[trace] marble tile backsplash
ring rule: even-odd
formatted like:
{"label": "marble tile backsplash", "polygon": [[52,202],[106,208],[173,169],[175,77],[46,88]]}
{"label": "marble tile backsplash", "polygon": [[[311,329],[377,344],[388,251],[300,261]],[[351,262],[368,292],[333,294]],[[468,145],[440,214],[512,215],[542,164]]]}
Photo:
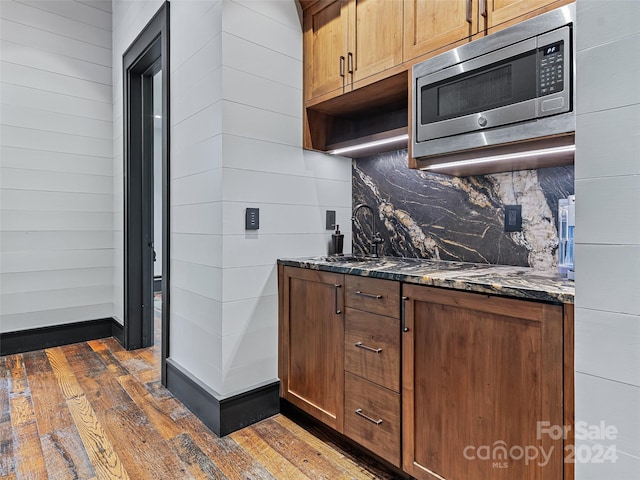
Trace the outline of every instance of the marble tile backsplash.
{"label": "marble tile backsplash", "polygon": [[[362,202],[368,204],[376,211],[376,225],[384,242],[380,249],[385,255],[418,258],[425,258],[517,266],[529,266],[539,270],[555,269],[557,262],[557,201],[574,193],[574,166],[547,168],[460,178],[408,169],[406,149],[354,160],[352,166],[353,207]],[[367,209],[360,211],[353,225],[353,253],[368,253],[371,234],[371,219]],[[504,205],[522,205],[522,232],[504,233]]]}

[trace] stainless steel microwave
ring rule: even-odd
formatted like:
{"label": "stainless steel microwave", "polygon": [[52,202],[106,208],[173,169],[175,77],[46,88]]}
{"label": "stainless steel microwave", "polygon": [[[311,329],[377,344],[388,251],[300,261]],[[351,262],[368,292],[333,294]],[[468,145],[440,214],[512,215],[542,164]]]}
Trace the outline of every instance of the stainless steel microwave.
{"label": "stainless steel microwave", "polygon": [[575,4],[570,4],[469,43],[415,65],[412,72],[412,156],[416,158],[437,156],[500,145],[515,143],[575,132],[575,77],[574,73],[575,51],[574,44]]}

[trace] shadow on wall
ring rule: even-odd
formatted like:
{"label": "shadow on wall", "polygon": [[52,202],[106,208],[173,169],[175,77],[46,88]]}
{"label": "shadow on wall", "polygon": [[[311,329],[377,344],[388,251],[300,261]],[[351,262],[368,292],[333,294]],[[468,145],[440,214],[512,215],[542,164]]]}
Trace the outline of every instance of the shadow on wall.
{"label": "shadow on wall", "polygon": [[[551,270],[557,266],[557,200],[574,193],[574,168],[571,166],[457,178],[423,171],[407,169],[407,149],[352,160],[353,205],[366,203],[372,206],[379,216],[376,223],[384,241],[383,250],[385,255],[533,267],[539,270]],[[357,254],[367,252],[371,231],[369,212],[362,212],[353,224],[353,252]],[[504,233],[504,205],[522,205],[522,232]]]}

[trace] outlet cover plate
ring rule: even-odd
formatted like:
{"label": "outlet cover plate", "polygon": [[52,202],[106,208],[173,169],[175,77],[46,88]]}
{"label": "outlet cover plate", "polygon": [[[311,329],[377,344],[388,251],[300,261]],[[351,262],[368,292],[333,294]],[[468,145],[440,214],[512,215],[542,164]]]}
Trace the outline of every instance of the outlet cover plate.
{"label": "outlet cover plate", "polygon": [[504,232],[518,232],[522,231],[522,224],[521,205],[505,205]]}
{"label": "outlet cover plate", "polygon": [[336,211],[330,210],[326,210],[326,230],[334,230],[336,226],[335,224],[336,222]]}

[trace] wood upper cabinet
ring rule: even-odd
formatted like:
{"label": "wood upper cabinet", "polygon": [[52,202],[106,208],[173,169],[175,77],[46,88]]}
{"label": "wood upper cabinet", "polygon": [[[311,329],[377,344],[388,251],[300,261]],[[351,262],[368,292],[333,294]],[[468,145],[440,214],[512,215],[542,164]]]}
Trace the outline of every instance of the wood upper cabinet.
{"label": "wood upper cabinet", "polygon": [[344,313],[343,275],[312,270],[279,266],[279,315],[279,374],[281,382],[281,397],[338,431],[343,432],[344,390]]}
{"label": "wood upper cabinet", "polygon": [[569,2],[560,2],[557,0],[480,0],[480,11],[481,17],[486,17],[486,24],[487,28],[491,28],[502,23],[512,20],[541,8],[554,4],[553,8],[557,8],[562,4],[571,3]]}
{"label": "wood upper cabinet", "polygon": [[304,66],[305,100],[319,96],[333,91],[337,94],[341,94],[345,85],[346,71],[346,60],[348,47],[349,13],[346,2],[339,0],[325,0],[315,4],[304,12],[303,24],[304,38]]}
{"label": "wood upper cabinet", "polygon": [[407,61],[463,40],[471,40],[474,35],[485,33],[497,26],[514,21],[521,21],[527,16],[533,16],[571,2],[573,0],[404,0],[404,51],[403,60]]}
{"label": "wood upper cabinet", "polygon": [[[538,425],[563,426],[563,310],[561,306],[413,285],[404,285],[406,331],[403,335],[403,469],[417,479],[478,480],[500,480],[527,479],[561,480],[563,476],[563,442],[538,429]],[[528,461],[511,458],[508,451],[518,458],[519,449],[539,454],[536,459]],[[542,451],[549,457],[547,463],[542,458]]]}
{"label": "wood upper cabinet", "polygon": [[355,82],[402,63],[402,38],[403,6],[401,1],[375,0],[324,0],[312,5],[304,13],[303,25],[304,35],[305,101],[328,94],[327,99],[342,94],[353,89]]}
{"label": "wood upper cabinet", "polygon": [[350,31],[347,58],[347,71],[351,76],[351,84],[402,63],[403,59],[402,49],[403,45],[402,33],[403,29],[403,5],[401,1],[377,0],[350,0],[349,5]]}
{"label": "wood upper cabinet", "polygon": [[409,60],[470,36],[477,31],[478,16],[472,10],[474,3],[477,13],[477,0],[404,0],[404,61]]}

